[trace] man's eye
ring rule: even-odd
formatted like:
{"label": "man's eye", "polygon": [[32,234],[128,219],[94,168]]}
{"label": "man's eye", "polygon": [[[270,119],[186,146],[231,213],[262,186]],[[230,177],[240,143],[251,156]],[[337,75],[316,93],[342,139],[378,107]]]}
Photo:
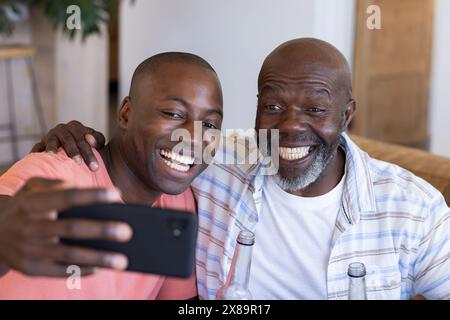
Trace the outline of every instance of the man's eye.
{"label": "man's eye", "polygon": [[217,129],[217,128],[214,124],[206,122],[203,122],[203,126],[209,129]]}
{"label": "man's eye", "polygon": [[282,108],[278,105],[272,104],[270,105],[266,105],[264,108],[269,111],[280,111]]}
{"label": "man's eye", "polygon": [[315,107],[311,107],[307,109],[309,110],[308,111],[316,113],[325,111],[321,108]]}
{"label": "man's eye", "polygon": [[163,114],[171,118],[176,119],[183,119],[183,118],[180,114],[166,111],[162,111]]}

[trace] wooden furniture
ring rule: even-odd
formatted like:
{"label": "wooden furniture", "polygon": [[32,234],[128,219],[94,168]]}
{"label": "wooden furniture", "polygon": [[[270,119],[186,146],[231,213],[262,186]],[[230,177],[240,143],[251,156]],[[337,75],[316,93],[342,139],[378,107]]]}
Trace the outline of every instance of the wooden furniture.
{"label": "wooden furniture", "polygon": [[396,164],[410,171],[427,181],[443,194],[449,207],[450,205],[450,158],[433,155],[427,152],[418,149],[392,144],[382,142],[354,135],[350,135],[354,142],[371,156],[377,159],[382,160]]}
{"label": "wooden furniture", "polygon": [[[18,45],[9,45],[5,46],[0,46],[0,61],[4,62],[5,68],[6,92],[8,108],[9,118],[7,123],[0,123],[0,130],[5,130],[9,131],[9,135],[5,137],[0,137],[0,143],[11,142],[13,161],[19,160],[19,140],[23,138],[31,138],[36,140],[46,133],[46,129],[43,110],[40,101],[38,93],[36,79],[32,63],[32,58],[35,51],[33,47]],[[16,111],[14,91],[14,85],[11,62],[17,59],[23,59],[27,66],[30,78],[33,98],[33,103],[40,129],[40,134],[34,134],[20,135],[17,128],[17,124],[19,120],[16,115]]]}
{"label": "wooden furniture", "polygon": [[[383,141],[417,147],[426,149],[429,143],[428,127],[429,80],[433,30],[434,0],[357,0],[357,15],[353,77],[353,91],[357,106],[357,111],[350,131],[355,134]],[[372,15],[366,11],[370,5],[376,5],[380,8],[381,18],[381,29],[368,29],[367,20]]]}

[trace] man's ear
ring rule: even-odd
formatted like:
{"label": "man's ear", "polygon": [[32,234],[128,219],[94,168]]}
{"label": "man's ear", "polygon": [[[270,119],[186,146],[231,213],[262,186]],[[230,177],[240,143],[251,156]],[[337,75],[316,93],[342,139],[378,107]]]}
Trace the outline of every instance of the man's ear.
{"label": "man's ear", "polygon": [[347,130],[349,125],[351,122],[353,117],[356,110],[356,104],[355,100],[351,99],[350,99],[346,105],[345,108],[343,116],[344,116],[343,122],[343,126],[342,130],[345,131]]}
{"label": "man's ear", "polygon": [[119,111],[119,120],[118,118],[119,126],[120,128],[125,129],[128,125],[129,117],[131,109],[131,101],[129,96],[126,96],[122,101]]}

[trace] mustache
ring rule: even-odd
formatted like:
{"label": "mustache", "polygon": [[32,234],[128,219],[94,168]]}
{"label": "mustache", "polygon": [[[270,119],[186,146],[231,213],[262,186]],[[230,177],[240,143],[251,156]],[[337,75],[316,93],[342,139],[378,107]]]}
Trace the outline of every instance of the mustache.
{"label": "mustache", "polygon": [[297,142],[308,143],[312,143],[319,144],[323,142],[319,137],[313,134],[309,133],[292,133],[280,132],[279,135],[280,142],[282,141]]}

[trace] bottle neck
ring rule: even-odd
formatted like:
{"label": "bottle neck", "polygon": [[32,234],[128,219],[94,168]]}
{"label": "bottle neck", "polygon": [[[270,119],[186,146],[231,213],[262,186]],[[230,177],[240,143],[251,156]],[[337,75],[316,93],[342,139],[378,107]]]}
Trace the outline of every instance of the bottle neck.
{"label": "bottle neck", "polygon": [[348,299],[351,300],[367,300],[365,278],[364,276],[360,277],[351,277],[350,275],[349,280],[349,290]]}
{"label": "bottle neck", "polygon": [[236,251],[237,256],[234,267],[233,272],[231,279],[231,283],[239,283],[243,288],[248,289],[250,273],[253,245],[245,245],[238,243],[236,248],[237,252]]}

